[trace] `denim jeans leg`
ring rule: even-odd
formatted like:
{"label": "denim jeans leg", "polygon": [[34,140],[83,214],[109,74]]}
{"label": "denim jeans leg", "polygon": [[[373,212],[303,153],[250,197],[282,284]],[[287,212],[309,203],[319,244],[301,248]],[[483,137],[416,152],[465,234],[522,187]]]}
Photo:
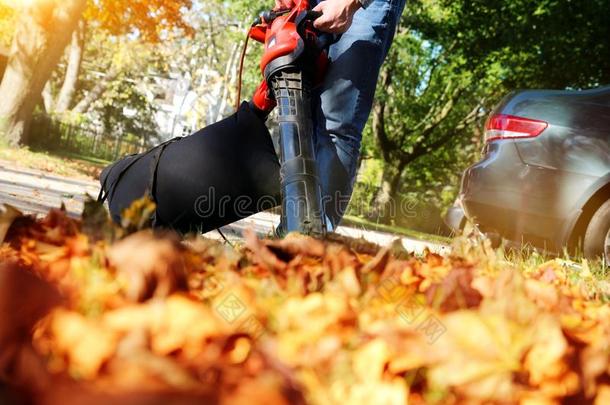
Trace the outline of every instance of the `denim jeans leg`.
{"label": "denim jeans leg", "polygon": [[397,24],[404,8],[405,0],[375,0],[365,9],[358,10],[354,16],[353,24],[329,50],[330,65],[324,83],[314,95],[316,154],[319,173],[321,178],[325,212],[330,223],[328,229],[334,229],[339,223],[348,205],[356,177],[363,129],[368,119],[372,106],[380,69],[393,39]]}

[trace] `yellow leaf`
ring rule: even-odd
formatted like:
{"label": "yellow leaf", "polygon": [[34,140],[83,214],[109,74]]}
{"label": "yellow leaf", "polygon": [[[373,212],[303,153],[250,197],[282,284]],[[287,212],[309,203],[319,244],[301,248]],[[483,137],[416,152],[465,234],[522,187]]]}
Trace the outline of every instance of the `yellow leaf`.
{"label": "yellow leaf", "polygon": [[545,380],[557,377],[565,371],[566,367],[562,360],[567,351],[567,344],[556,317],[544,316],[537,321],[533,336],[534,342],[525,359],[524,364],[525,369],[529,374],[530,383],[535,386],[542,384]]}
{"label": "yellow leaf", "polygon": [[15,219],[23,215],[19,210],[9,205],[3,205],[4,208],[0,214],[0,244],[2,244],[10,227]]}
{"label": "yellow leaf", "polygon": [[452,387],[473,398],[488,400],[509,400],[514,395],[513,386],[513,372],[518,371],[520,367],[520,360],[527,344],[518,325],[499,315],[486,315],[473,311],[458,311],[445,316],[441,320],[447,329],[447,333],[430,348],[439,354],[438,364],[431,366],[428,375],[433,386],[443,389]]}
{"label": "yellow leaf", "polygon": [[605,384],[605,385],[600,386],[598,390],[598,393],[595,399],[594,405],[606,405],[610,403],[610,385]]}
{"label": "yellow leaf", "polygon": [[115,352],[118,336],[114,331],[105,328],[100,323],[87,319],[80,314],[61,309],[52,312],[50,320],[50,325],[49,329],[55,346],[54,350],[56,355],[64,355],[68,357],[70,371],[75,375],[88,379],[95,378],[101,367]]}
{"label": "yellow leaf", "polygon": [[390,353],[386,343],[380,339],[374,339],[374,340],[366,344],[354,352],[353,359],[353,364],[355,375],[362,381],[370,382],[373,381],[381,381],[385,367],[388,361],[389,361]]}

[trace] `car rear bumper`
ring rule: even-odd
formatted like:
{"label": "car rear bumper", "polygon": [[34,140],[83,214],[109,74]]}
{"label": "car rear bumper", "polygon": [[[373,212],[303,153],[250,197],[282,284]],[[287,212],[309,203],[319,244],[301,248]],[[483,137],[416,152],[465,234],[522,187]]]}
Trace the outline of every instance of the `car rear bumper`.
{"label": "car rear bumper", "polygon": [[525,242],[547,249],[556,250],[567,244],[572,225],[579,212],[573,211],[577,201],[582,194],[588,182],[584,181],[581,175],[562,171],[553,168],[529,165],[523,162],[513,141],[502,141],[489,144],[485,158],[466,170],[463,177],[460,197],[467,217],[479,226],[483,232],[496,232],[506,238],[520,243]]}
{"label": "car rear bumper", "polygon": [[447,211],[443,219],[445,223],[449,228],[452,232],[457,233],[461,232],[463,227],[466,220],[464,210],[459,200],[459,198]]}

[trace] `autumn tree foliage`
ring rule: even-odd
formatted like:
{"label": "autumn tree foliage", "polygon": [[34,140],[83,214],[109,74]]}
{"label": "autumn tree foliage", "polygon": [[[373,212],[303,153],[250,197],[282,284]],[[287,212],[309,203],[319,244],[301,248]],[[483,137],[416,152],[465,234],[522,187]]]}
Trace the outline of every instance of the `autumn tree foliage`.
{"label": "autumn tree foliage", "polygon": [[10,7],[6,4],[0,1],[0,50],[10,45],[10,41],[14,29],[15,13],[14,8]]}
{"label": "autumn tree foliage", "polygon": [[191,0],[178,0],[172,1],[152,0],[127,2],[111,0],[94,1],[80,0],[38,0],[16,5],[18,17],[13,37],[7,69],[0,85],[0,142],[13,146],[24,142],[32,113],[40,98],[41,93],[63,53],[66,46],[73,39],[73,34],[83,17],[98,24],[112,33],[130,33],[149,41],[158,41],[164,32],[174,28],[181,28],[190,33],[190,29],[183,17],[191,5]]}
{"label": "autumn tree foliage", "polygon": [[120,35],[132,32],[136,30],[143,40],[157,42],[162,35],[170,30],[177,28],[182,29],[187,33],[192,33],[192,28],[185,20],[185,14],[192,5],[191,0],[141,0],[135,1],[102,0],[98,1],[89,1],[88,7],[85,13],[85,19],[98,22],[102,28],[115,35]]}

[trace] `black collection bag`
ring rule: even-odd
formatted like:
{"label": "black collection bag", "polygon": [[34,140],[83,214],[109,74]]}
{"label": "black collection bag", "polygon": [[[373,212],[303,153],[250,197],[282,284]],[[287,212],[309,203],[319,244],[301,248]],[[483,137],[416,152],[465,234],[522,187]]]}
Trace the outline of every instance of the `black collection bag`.
{"label": "black collection bag", "polygon": [[192,231],[205,232],[218,228],[266,209],[280,205],[280,165],[268,130],[263,121],[247,103],[243,103],[236,113],[187,137],[172,139],[142,154],[128,156],[104,169],[100,179],[102,187],[99,200],[107,200],[113,220],[119,223],[122,212],[136,200],[148,195],[157,205],[156,212],[153,218],[153,226],[168,228],[184,233]]}

